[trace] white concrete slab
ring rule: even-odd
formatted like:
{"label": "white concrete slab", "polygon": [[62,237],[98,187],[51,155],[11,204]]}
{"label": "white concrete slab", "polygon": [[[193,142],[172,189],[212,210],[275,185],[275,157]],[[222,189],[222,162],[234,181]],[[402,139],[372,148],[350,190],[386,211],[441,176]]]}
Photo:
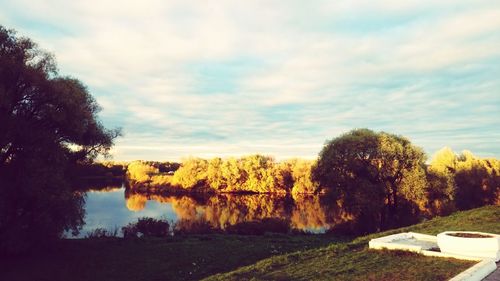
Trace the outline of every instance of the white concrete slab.
{"label": "white concrete slab", "polygon": [[420,252],[423,250],[427,250],[438,247],[437,240],[436,236],[422,234],[418,233],[408,232],[406,233],[401,233],[382,237],[370,240],[369,247],[373,249],[395,249],[411,251],[416,252]]}
{"label": "white concrete slab", "polygon": [[454,253],[440,252],[438,245],[438,236],[429,235],[411,232],[403,233],[390,235],[370,240],[369,243],[369,248],[374,249],[404,250],[419,253],[426,256],[461,259],[466,260],[478,261],[478,263],[449,280],[452,281],[480,281],[496,270],[495,258],[485,257],[480,257],[472,255],[460,254]]}

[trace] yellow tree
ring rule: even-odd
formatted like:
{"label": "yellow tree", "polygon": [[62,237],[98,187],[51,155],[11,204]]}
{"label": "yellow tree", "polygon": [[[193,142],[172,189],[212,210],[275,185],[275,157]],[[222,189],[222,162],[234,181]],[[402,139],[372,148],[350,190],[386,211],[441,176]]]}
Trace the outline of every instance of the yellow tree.
{"label": "yellow tree", "polygon": [[447,215],[455,210],[455,185],[454,174],[456,170],[457,160],[457,156],[449,147],[445,147],[434,154],[430,164],[427,168],[427,173],[426,204],[425,209],[431,216],[438,215]]}
{"label": "yellow tree", "polygon": [[319,188],[319,184],[312,180],[312,168],[316,161],[300,159],[297,159],[294,164],[292,171],[293,180],[294,182],[292,190],[292,194],[311,194],[317,192]]}
{"label": "yellow tree", "polygon": [[235,158],[230,158],[225,160],[222,164],[221,170],[223,181],[225,185],[226,189],[225,190],[230,192],[235,191],[241,191],[244,183],[245,179],[243,171],[241,167],[241,161]]}
{"label": "yellow tree", "polygon": [[128,179],[139,183],[145,183],[150,181],[153,175],[155,175],[159,173],[159,169],[142,161],[133,161],[128,165],[127,170],[127,175]]}
{"label": "yellow tree", "polygon": [[208,161],[207,172],[207,183],[210,187],[212,189],[218,191],[224,190],[227,186],[226,182],[223,176],[223,172],[222,170],[224,161],[221,158],[217,157]]}
{"label": "yellow tree", "polygon": [[183,160],[181,165],[179,169],[174,173],[172,181],[173,185],[178,185],[185,189],[190,189],[202,186],[206,184],[207,176],[207,168],[208,164],[207,160],[199,158],[188,158]]}
{"label": "yellow tree", "polygon": [[469,151],[463,151],[461,155],[458,156],[457,160],[455,176],[456,192],[456,204],[459,209],[469,209],[488,204],[497,204],[500,200],[500,172],[498,160],[494,159],[483,159],[476,157]]}
{"label": "yellow tree", "polygon": [[291,159],[284,161],[280,162],[275,165],[274,176],[276,180],[276,187],[288,193],[292,190],[294,183],[293,175],[292,174],[292,170],[294,166],[297,159]]}
{"label": "yellow tree", "polygon": [[252,156],[241,157],[242,170],[244,171],[244,175],[245,181],[243,187],[244,191],[261,192],[279,192],[275,187],[275,178],[273,174],[274,166],[274,161],[272,157],[259,155],[250,155]]}

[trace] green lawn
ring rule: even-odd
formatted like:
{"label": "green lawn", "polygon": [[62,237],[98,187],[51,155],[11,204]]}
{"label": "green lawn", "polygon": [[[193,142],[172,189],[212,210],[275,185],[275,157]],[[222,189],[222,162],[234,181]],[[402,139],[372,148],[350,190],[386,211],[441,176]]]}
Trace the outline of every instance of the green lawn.
{"label": "green lawn", "polygon": [[364,247],[347,247],[343,246],[331,247],[319,250],[273,257],[259,262],[254,265],[242,268],[230,273],[216,275],[203,280],[430,280],[447,280],[474,264],[475,262],[425,257],[417,254],[401,251],[383,251],[369,250]]}
{"label": "green lawn", "polygon": [[500,233],[500,207],[491,206],[454,214],[448,217],[439,218],[417,225],[405,228],[358,238],[352,241],[342,241],[335,237],[324,235],[266,235],[262,236],[210,235],[201,235],[163,239],[141,239],[137,240],[101,239],[63,240],[50,251],[36,253],[30,257],[2,260],[0,264],[0,280],[180,280],[198,280],[206,277],[210,280],[385,280],[445,280],[470,266],[470,262],[425,257],[404,252],[390,252],[372,251],[367,249],[367,242],[374,237],[402,231],[414,231],[431,234],[435,234],[445,230],[473,230]]}

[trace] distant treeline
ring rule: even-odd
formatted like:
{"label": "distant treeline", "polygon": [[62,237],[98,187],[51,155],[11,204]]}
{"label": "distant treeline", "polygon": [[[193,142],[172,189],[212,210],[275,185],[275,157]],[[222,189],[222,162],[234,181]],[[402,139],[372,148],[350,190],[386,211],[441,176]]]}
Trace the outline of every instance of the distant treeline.
{"label": "distant treeline", "polygon": [[71,185],[73,190],[81,190],[94,189],[104,189],[111,185],[121,185],[126,179],[125,177],[127,169],[128,163],[124,162],[119,162],[107,161],[105,162],[92,162],[74,163],[69,170],[68,173],[71,179]]}
{"label": "distant treeline", "polygon": [[365,233],[418,222],[421,218],[449,214],[457,210],[464,210],[491,204],[500,204],[500,160],[492,158],[480,158],[467,151],[458,154],[446,147],[435,153],[431,161],[426,163],[426,156],[422,149],[413,145],[404,137],[383,132],[376,132],[366,129],[357,129],[327,142],[316,160],[292,159],[277,162],[273,157],[261,155],[250,155],[241,157],[202,159],[193,157],[185,159],[181,163],[169,162],[135,161],[125,164],[106,163],[108,169],[120,170],[120,164],[127,180],[128,190],[140,194],[209,193],[266,193],[280,195],[290,195],[294,198],[301,194],[321,195],[335,201],[338,208],[344,212],[346,221],[357,222],[349,224],[348,231]]}
{"label": "distant treeline", "polygon": [[124,162],[120,162],[106,161],[107,162],[83,163],[76,163],[74,169],[72,169],[72,173],[73,177],[79,179],[107,179],[124,177],[126,173],[127,169],[128,163]]}
{"label": "distant treeline", "polygon": [[[131,163],[129,162],[104,161],[102,162],[94,162],[90,163],[84,162],[75,164],[71,171],[73,177],[78,180],[85,179],[107,179],[120,178],[124,179],[127,173],[128,167]],[[157,174],[173,174],[181,165],[180,163],[172,162],[143,161],[133,161],[136,162],[141,162],[148,171]],[[147,171],[142,172],[146,173]]]}
{"label": "distant treeline", "polygon": [[[132,187],[141,188],[141,185],[157,191],[174,191],[178,189],[182,191],[237,192],[309,194],[326,192],[317,183],[312,180],[312,170],[316,161],[311,160],[295,159],[277,162],[271,157],[259,155],[252,155],[239,158],[230,158],[226,159],[216,158],[209,160],[194,158],[185,159],[182,164],[145,161],[136,161],[129,163],[126,171]],[[455,209],[468,209],[488,204],[499,204],[500,170],[500,161],[496,159],[484,159],[474,156],[471,152],[465,151],[460,154],[455,154],[450,148],[444,148],[435,154],[430,164],[425,166],[425,175],[407,175],[406,181],[400,184],[418,186],[417,193],[407,195],[416,198],[421,206],[436,214],[450,213]],[[159,167],[175,167],[161,171]]]}
{"label": "distant treeline", "polygon": [[167,191],[174,191],[178,190],[196,192],[238,192],[294,194],[312,194],[320,191],[318,184],[312,181],[311,172],[315,161],[299,159],[294,159],[278,162],[271,157],[260,155],[252,155],[239,158],[213,158],[209,160],[198,158],[188,158],[183,160],[181,166],[176,166],[172,163],[167,164],[175,168],[162,173],[159,167],[163,164],[155,162],[135,161],[129,164],[127,170],[127,176],[132,186],[144,185]]}

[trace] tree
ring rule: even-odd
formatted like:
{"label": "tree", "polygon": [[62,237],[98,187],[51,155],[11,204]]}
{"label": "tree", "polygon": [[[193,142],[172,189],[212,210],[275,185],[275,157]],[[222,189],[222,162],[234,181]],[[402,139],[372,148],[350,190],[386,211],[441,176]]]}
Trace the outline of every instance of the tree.
{"label": "tree", "polygon": [[269,192],[285,192],[281,190],[278,190],[275,186],[275,178],[273,174],[274,166],[274,160],[272,157],[260,155],[251,155],[243,157],[240,160],[242,173],[245,180],[241,188],[245,191],[266,193]]}
{"label": "tree", "polygon": [[98,119],[99,106],[81,82],[75,79],[58,75],[56,64],[53,56],[41,50],[29,39],[15,36],[15,32],[0,26],[0,248],[10,250],[22,250],[37,241],[60,237],[64,231],[77,231],[83,223],[83,196],[72,191],[70,181],[72,165],[78,162],[90,162],[100,154],[107,154],[113,143],[113,139],[120,134],[120,130],[106,130]]}
{"label": "tree", "polygon": [[445,215],[456,208],[463,210],[479,207],[488,204],[500,204],[500,161],[496,159],[484,159],[476,157],[469,151],[464,151],[459,155],[455,154],[450,148],[445,147],[436,153],[428,169],[429,181],[429,201],[442,208]]}
{"label": "tree", "polygon": [[281,189],[286,191],[286,193],[290,193],[294,185],[293,170],[294,166],[297,161],[297,159],[291,159],[289,160],[283,161],[276,164],[274,173],[276,181],[276,186]]}
{"label": "tree", "polygon": [[222,190],[227,187],[227,186],[224,179],[222,175],[222,166],[224,161],[220,158],[219,157],[215,157],[208,161],[207,174],[207,178],[208,184],[213,190],[217,191]]}
{"label": "tree", "polygon": [[430,165],[435,172],[445,174],[451,174],[455,172],[457,167],[457,156],[453,151],[452,149],[448,147],[444,147],[438,151],[434,154]]}
{"label": "tree", "polygon": [[221,168],[222,180],[225,187],[225,191],[233,192],[236,191],[241,191],[242,186],[246,179],[244,176],[244,172],[241,166],[241,160],[232,157],[222,162]]}
{"label": "tree", "polygon": [[[337,198],[341,201],[344,208],[358,217],[364,217],[368,222],[379,221],[381,224],[370,226],[383,229],[403,223],[397,216],[401,217],[400,211],[412,209],[408,207],[408,196],[411,190],[401,188],[403,182],[406,177],[424,167],[425,155],[421,149],[412,145],[410,141],[403,137],[383,132],[376,132],[366,129],[356,129],[326,143],[319,155],[318,161],[313,172],[313,179],[332,196]],[[405,206],[400,206],[402,202]]]}
{"label": "tree", "polygon": [[297,159],[294,163],[292,171],[292,175],[294,183],[292,190],[292,194],[312,194],[317,192],[319,188],[317,182],[312,181],[312,169],[315,161],[310,161],[301,159]]}
{"label": "tree", "polygon": [[447,215],[454,211],[455,211],[455,198],[456,188],[454,174],[456,172],[457,164],[457,156],[450,148],[444,147],[434,154],[430,164],[427,168],[427,179],[426,202],[425,210],[430,216],[439,215]]}
{"label": "tree", "polygon": [[153,176],[159,173],[159,169],[143,161],[132,161],[127,167],[127,175],[128,179],[134,181],[132,182],[145,183],[151,180],[152,176]]}
{"label": "tree", "polygon": [[191,189],[199,187],[203,187],[206,183],[207,179],[207,173],[208,161],[200,158],[188,158],[183,160],[181,165],[179,169],[174,173],[172,181],[173,185],[178,185],[185,189]]}
{"label": "tree", "polygon": [[455,200],[457,208],[463,210],[475,208],[485,205],[492,204],[498,204],[500,201],[500,161],[493,159],[483,159],[475,157],[470,151],[463,151],[462,154],[457,157],[456,168],[454,176],[456,187],[455,196]]}

